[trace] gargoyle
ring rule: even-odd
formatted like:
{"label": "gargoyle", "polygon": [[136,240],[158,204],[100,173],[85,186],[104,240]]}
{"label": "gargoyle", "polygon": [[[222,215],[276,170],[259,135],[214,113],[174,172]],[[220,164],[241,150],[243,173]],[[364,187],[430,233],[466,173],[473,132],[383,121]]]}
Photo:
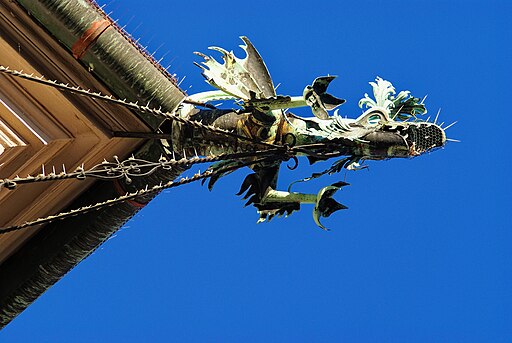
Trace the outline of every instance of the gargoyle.
{"label": "gargoyle", "polygon": [[[223,63],[219,63],[212,57],[197,52],[204,59],[199,65],[207,82],[217,90],[192,95],[188,97],[189,104],[183,104],[178,113],[181,117],[215,126],[235,133],[240,136],[266,143],[270,146],[293,146],[298,155],[308,156],[310,163],[335,157],[343,157],[329,169],[312,177],[347,169],[361,169],[359,162],[366,160],[383,160],[393,158],[412,158],[445,145],[446,137],[443,128],[435,123],[421,120],[417,117],[426,113],[425,107],[419,98],[412,97],[408,91],[402,91],[397,94],[391,83],[378,77],[372,83],[374,100],[366,94],[358,105],[367,109],[356,119],[343,118],[336,112],[328,114],[346,101],[326,93],[334,76],[319,77],[306,87],[301,96],[287,96],[277,95],[270,75],[259,53],[246,37],[241,37],[246,55],[243,59],[237,58],[233,53],[217,47],[209,48],[222,53]],[[348,184],[344,182],[338,182],[323,188],[316,194],[307,194],[276,190],[280,161],[254,163],[251,167],[254,173],[247,176],[238,194],[256,207],[260,215],[259,221],[271,220],[274,216],[288,215],[299,209],[302,203],[314,204],[313,216],[316,224],[325,230],[319,219],[346,207],[332,198],[335,192]],[[242,151],[239,144],[213,144],[207,133],[194,132],[178,122],[172,122],[172,139],[163,141],[170,151],[197,151],[204,155]],[[232,100],[241,108],[224,110],[201,109],[189,103],[204,103],[220,100]],[[303,118],[290,113],[288,108],[309,107],[315,117]],[[236,165],[237,160],[221,162],[210,167],[213,171],[231,164]],[[210,189],[218,178],[211,178],[208,185]]]}

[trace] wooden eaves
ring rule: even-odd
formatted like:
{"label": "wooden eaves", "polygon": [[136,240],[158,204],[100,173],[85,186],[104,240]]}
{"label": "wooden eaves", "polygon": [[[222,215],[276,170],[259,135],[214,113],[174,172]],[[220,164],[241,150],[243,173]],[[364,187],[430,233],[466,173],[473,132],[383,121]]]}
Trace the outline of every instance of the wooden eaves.
{"label": "wooden eaves", "polygon": [[[18,0],[0,2],[0,65],[32,73],[133,101],[137,101],[170,111],[174,110],[185,96],[172,77],[109,18],[92,0]],[[152,160],[158,159],[162,152],[158,142],[112,137],[112,131],[155,132],[164,119],[130,111],[122,107],[59,91],[53,88],[1,75],[0,80],[0,178],[40,174],[42,164],[59,168],[63,164],[72,169],[84,163],[91,166],[115,155],[124,158],[133,154],[137,157]],[[44,292],[106,240],[142,207],[150,199],[138,199],[138,202],[125,202],[88,214],[0,236],[0,328],[4,327]],[[69,180],[42,184],[21,186],[12,191],[0,190],[0,226],[20,224],[31,219],[91,204],[115,197],[127,191],[175,178],[178,172],[162,171],[142,180],[135,179],[130,186],[113,182]]]}

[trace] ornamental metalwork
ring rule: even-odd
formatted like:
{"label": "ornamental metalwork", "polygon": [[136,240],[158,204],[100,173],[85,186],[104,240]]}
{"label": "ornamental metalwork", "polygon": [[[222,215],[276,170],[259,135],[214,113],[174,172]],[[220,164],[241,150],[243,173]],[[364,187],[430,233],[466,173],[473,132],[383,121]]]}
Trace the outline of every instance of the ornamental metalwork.
{"label": "ornamental metalwork", "polygon": [[[276,216],[287,216],[300,209],[302,204],[313,204],[313,220],[320,228],[326,229],[319,220],[347,207],[333,199],[334,194],[348,184],[342,181],[323,187],[315,194],[293,192],[292,188],[295,184],[344,170],[359,170],[365,168],[364,162],[368,160],[383,160],[395,158],[412,158],[443,147],[448,140],[444,131],[451,125],[444,128],[437,123],[437,118],[432,122],[421,119],[427,112],[424,102],[407,91],[397,92],[390,82],[378,77],[371,83],[372,96],[366,93],[358,103],[364,112],[355,118],[341,117],[339,107],[346,101],[327,93],[328,87],[335,76],[321,76],[305,87],[300,96],[278,95],[263,59],[247,37],[241,37],[246,57],[240,58],[233,53],[218,47],[209,48],[221,55],[222,61],[202,53],[195,53],[203,60],[197,64],[208,83],[214,90],[191,95],[186,98],[176,112],[171,113],[119,99],[0,66],[1,73],[39,83],[66,91],[118,104],[134,110],[165,118],[170,124],[153,133],[115,132],[115,136],[148,138],[160,140],[164,154],[157,162],[133,158],[122,161],[116,157],[89,168],[82,166],[70,172],[64,166],[47,171],[44,166],[39,175],[0,180],[0,189],[13,189],[22,184],[55,180],[95,178],[106,180],[123,180],[129,184],[133,178],[144,178],[159,169],[187,168],[200,163],[212,163],[204,173],[197,172],[193,177],[172,180],[97,204],[39,219],[16,226],[0,229],[0,234],[84,213],[140,196],[200,180],[212,189],[217,180],[240,168],[247,167],[253,170],[242,183],[239,193],[248,205],[254,205],[259,215],[258,222],[270,220]],[[286,160],[290,169],[296,168],[300,156],[306,157],[311,164],[338,157],[331,167],[291,184],[286,191],[276,189],[281,165]],[[305,118],[291,113],[290,108],[308,107],[314,116]],[[233,100],[237,108],[219,109],[211,103],[221,100]]]}

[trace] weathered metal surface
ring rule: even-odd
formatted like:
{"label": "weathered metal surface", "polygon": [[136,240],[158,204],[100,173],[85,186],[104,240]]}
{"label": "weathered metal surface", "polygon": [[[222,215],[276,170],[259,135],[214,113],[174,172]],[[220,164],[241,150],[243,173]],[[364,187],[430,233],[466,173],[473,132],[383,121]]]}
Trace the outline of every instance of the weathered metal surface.
{"label": "weathered metal surface", "polygon": [[[310,86],[306,86],[302,96],[278,96],[273,89],[273,83],[260,55],[248,39],[242,36],[247,56],[241,60],[232,52],[216,47],[209,48],[222,54],[223,63],[217,62],[213,57],[198,53],[204,60],[199,66],[206,81],[218,91],[195,94],[191,96],[194,100],[209,101],[216,99],[231,99],[240,104],[241,109],[222,112],[218,110],[199,110],[191,105],[183,106],[179,112],[181,117],[197,121],[206,121],[214,126],[256,140],[280,146],[293,145],[294,156],[306,155],[312,163],[332,157],[344,157],[327,170],[309,179],[344,169],[356,170],[362,168],[359,163],[368,160],[382,160],[394,158],[412,158],[444,146],[446,139],[444,129],[435,122],[432,123],[418,118],[427,112],[421,99],[411,96],[409,91],[396,92],[391,83],[378,77],[371,83],[374,99],[367,94],[359,101],[359,106],[366,109],[358,118],[342,118],[338,113],[328,114],[346,101],[327,94],[327,88],[335,77],[329,76],[318,77]],[[313,212],[314,221],[325,230],[319,219],[345,207],[331,198],[346,183],[336,183],[323,188],[316,194],[306,194],[278,191],[276,187],[281,160],[263,164],[255,164],[252,168],[255,172],[246,178],[240,193],[246,193],[244,199],[249,198],[248,204],[254,204],[260,215],[260,221],[269,220],[276,215],[288,214],[299,209],[301,203],[316,203]],[[222,151],[235,151],[240,148],[235,145],[211,144],[211,137],[203,142],[204,133],[196,134],[181,123],[175,123],[173,127],[173,142],[168,144],[176,151],[195,149],[205,155]],[[316,117],[304,118],[292,114],[283,109],[308,106]]]}
{"label": "weathered metal surface", "polygon": [[[87,68],[105,83],[118,98],[141,102],[166,111],[173,111],[185,96],[184,92],[177,86],[173,77],[169,74],[124,32],[91,1],[81,0],[17,0],[20,4],[50,32],[71,53],[76,42],[97,22],[107,21],[111,24],[89,45],[87,50],[80,58],[83,64]],[[156,129],[161,123],[162,119],[151,116],[143,115],[145,120]]]}
{"label": "weathered metal surface", "polygon": [[111,21],[104,19],[92,23],[91,25],[73,45],[71,48],[73,55],[76,59],[81,59],[86,52],[89,48],[99,37],[102,34],[111,26]]}

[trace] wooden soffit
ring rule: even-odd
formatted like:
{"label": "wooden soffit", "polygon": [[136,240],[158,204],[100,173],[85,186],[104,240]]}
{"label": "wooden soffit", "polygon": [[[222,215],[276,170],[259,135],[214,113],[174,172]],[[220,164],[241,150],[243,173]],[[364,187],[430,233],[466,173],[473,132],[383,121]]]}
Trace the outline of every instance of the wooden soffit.
{"label": "wooden soffit", "polygon": [[[0,74],[0,178],[11,178],[15,176],[35,175],[52,171],[73,170],[79,166],[92,167],[104,159],[111,160],[114,155],[124,158],[130,155],[142,141],[135,139],[111,138],[111,131],[128,131],[149,132],[148,128],[130,111],[122,107],[59,91],[53,88]],[[66,50],[14,3],[7,1],[0,3],[0,65],[78,86],[108,94],[108,90]],[[0,190],[0,226],[13,225],[59,212],[91,185],[91,181],[68,180],[41,184],[21,185],[11,191],[4,189]],[[0,263],[20,247],[37,229],[31,228],[0,236]]]}

